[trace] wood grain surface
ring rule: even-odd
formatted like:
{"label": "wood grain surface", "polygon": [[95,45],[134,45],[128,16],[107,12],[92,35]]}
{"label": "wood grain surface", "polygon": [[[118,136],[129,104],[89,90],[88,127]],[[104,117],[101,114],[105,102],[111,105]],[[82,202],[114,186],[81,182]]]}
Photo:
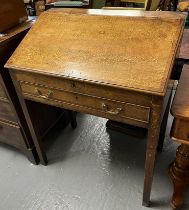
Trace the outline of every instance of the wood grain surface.
{"label": "wood grain surface", "polygon": [[7,99],[1,99],[0,97],[0,121],[1,119],[7,121],[8,121],[12,123],[15,122],[13,123],[18,123],[18,121],[16,117],[16,113],[15,115],[14,110],[11,106],[11,105]]}
{"label": "wood grain surface", "polygon": [[177,118],[180,118],[188,120],[189,118],[189,93],[188,88],[189,82],[188,84],[189,78],[189,65],[184,65],[181,76],[180,80],[175,96],[172,106],[171,111],[172,115]]}
{"label": "wood grain surface", "polygon": [[[0,36],[0,72],[3,71],[4,68],[3,68],[5,64],[12,54],[18,45],[18,43],[20,43],[22,39],[28,30],[32,27],[33,23],[33,21],[28,21],[26,22],[8,30],[5,32],[7,33],[2,36]],[[16,42],[15,43],[15,38],[18,41]]]}
{"label": "wood grain surface", "polygon": [[0,3],[0,33],[4,32],[9,29],[19,24],[24,22],[24,21],[28,19],[27,13],[25,7],[23,0],[1,0]]}
{"label": "wood grain surface", "polygon": [[9,68],[35,72],[56,76],[101,83],[114,86],[130,89],[136,89],[145,92],[154,93],[158,95],[164,95],[166,90],[167,82],[175,55],[182,30],[185,17],[184,15],[167,12],[123,11],[97,10],[60,9],[48,11],[42,14],[35,25],[18,48],[6,65]]}
{"label": "wood grain surface", "polygon": [[184,31],[182,40],[180,49],[179,58],[185,59],[189,60],[189,29],[185,29]]}
{"label": "wood grain surface", "polygon": [[3,99],[7,99],[7,96],[5,91],[2,85],[0,83],[0,101],[3,97]]}
{"label": "wood grain surface", "polygon": [[34,22],[30,20],[29,20],[25,22],[21,24],[20,24],[15,27],[8,30],[6,32],[3,36],[0,36],[0,44],[4,44],[4,41],[6,41],[11,38],[12,38],[18,34],[19,33],[24,31],[25,30],[29,29],[33,26]]}
{"label": "wood grain surface", "polygon": [[[80,112],[82,112],[141,127],[148,128],[148,133],[146,153],[145,174],[143,193],[143,205],[150,206],[150,195],[161,121],[161,116],[163,109],[163,104],[166,93],[174,59],[183,29],[185,16],[181,14],[177,14],[168,12],[153,12],[106,10],[79,10],[68,9],[62,10],[60,9],[48,11],[42,14],[34,26],[17,49],[6,65],[9,69],[34,141],[36,147],[39,154],[41,163],[46,164],[47,160],[45,151],[36,131],[35,126],[31,121],[29,113],[24,99],[35,101]],[[161,132],[161,136],[164,140],[164,132]]]}
{"label": "wood grain surface", "polygon": [[171,138],[182,144],[178,148],[176,154],[176,158],[173,163],[170,164],[168,172],[170,178],[171,178],[173,185],[173,193],[171,203],[173,209],[179,209],[183,205],[184,199],[184,193],[185,189],[189,186],[189,134],[189,95],[188,91],[189,83],[188,84],[189,78],[189,65],[184,65],[181,76],[172,105],[171,112],[174,117],[174,119],[170,134]]}

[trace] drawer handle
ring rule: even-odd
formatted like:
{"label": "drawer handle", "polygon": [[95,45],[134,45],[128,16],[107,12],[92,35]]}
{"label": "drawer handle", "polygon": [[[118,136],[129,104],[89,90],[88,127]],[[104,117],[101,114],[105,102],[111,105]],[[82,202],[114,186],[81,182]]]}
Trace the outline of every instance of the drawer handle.
{"label": "drawer handle", "polygon": [[41,98],[46,99],[50,99],[48,98],[52,95],[53,91],[49,90],[47,94],[44,94],[41,92],[42,91],[37,88],[35,88],[36,91]]}
{"label": "drawer handle", "polygon": [[122,109],[124,108],[119,107],[114,110],[110,109],[109,108],[107,104],[103,103],[102,104],[102,108],[108,113],[112,115],[116,115],[120,113],[120,111],[124,110]]}

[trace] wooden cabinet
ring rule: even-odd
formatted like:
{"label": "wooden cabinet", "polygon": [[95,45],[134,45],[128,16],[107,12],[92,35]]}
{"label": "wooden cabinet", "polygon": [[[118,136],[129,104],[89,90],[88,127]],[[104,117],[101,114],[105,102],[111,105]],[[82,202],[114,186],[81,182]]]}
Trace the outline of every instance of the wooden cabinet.
{"label": "wooden cabinet", "polygon": [[188,84],[189,78],[189,65],[184,65],[181,76],[171,108],[171,112],[174,118],[172,126],[170,135],[172,139],[181,144],[178,148],[176,152],[176,157],[174,161],[169,165],[168,173],[173,185],[173,193],[171,203],[172,209],[179,209],[183,206],[184,198],[184,192],[189,185],[189,95],[188,88],[189,82]]}
{"label": "wooden cabinet", "polygon": [[2,99],[3,97],[3,99],[7,98],[6,94],[1,84],[0,85],[0,98]]}
{"label": "wooden cabinet", "polygon": [[0,33],[1,33],[23,22],[28,19],[25,7],[23,1],[24,0],[1,0],[0,5]]}
{"label": "wooden cabinet", "polygon": [[18,125],[14,125],[14,124],[3,122],[5,121],[0,121],[0,138],[1,142],[8,144],[20,149],[20,148],[24,150],[28,147],[27,146],[24,141],[21,129]]}
{"label": "wooden cabinet", "polygon": [[7,31],[5,36],[0,37],[0,142],[13,146],[25,153],[30,160],[34,163],[37,164],[39,160],[38,156],[36,151],[26,122],[15,91],[12,81],[8,72],[4,67],[5,63],[18,45],[27,32],[33,24],[32,22],[26,22],[19,25]]}
{"label": "wooden cabinet", "polygon": [[[31,136],[28,125],[26,121],[16,92],[11,78],[8,70],[3,67],[5,63],[14,51],[21,41],[22,39],[33,24],[32,22],[26,22],[16,27],[6,31],[6,35],[0,38],[0,142],[10,145],[15,147],[24,153],[32,163],[36,164],[39,162],[39,158]],[[64,111],[59,108],[49,106],[44,104],[40,104],[33,102],[27,101],[27,105],[29,110],[32,121],[36,126],[36,128],[39,132],[41,139],[52,126],[62,115]]]}
{"label": "wooden cabinet", "polygon": [[0,119],[7,121],[11,121],[16,123],[17,121],[15,114],[13,111],[11,106],[8,100],[4,99],[0,99]]}

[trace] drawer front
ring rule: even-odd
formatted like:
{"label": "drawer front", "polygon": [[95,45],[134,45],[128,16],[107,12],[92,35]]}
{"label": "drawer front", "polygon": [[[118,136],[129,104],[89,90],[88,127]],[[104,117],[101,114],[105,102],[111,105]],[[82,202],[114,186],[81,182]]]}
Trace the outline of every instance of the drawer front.
{"label": "drawer front", "polygon": [[187,119],[183,119],[175,118],[174,119],[171,130],[170,135],[172,139],[178,141],[179,143],[183,143],[189,145],[189,121]]}
{"label": "drawer front", "polygon": [[65,90],[65,91],[78,93],[95,96],[112,100],[120,101],[125,102],[142,105],[143,106],[150,106],[151,104],[151,96],[146,94],[144,94],[137,92],[134,93],[121,88],[117,88],[109,86],[104,86],[96,84],[89,83],[80,81],[72,80],[44,75],[32,73],[19,72],[15,72],[15,74],[17,81],[35,84],[43,86],[47,86],[47,84],[49,88]]}
{"label": "drawer front", "polygon": [[40,99],[44,100],[41,102],[45,103],[44,102],[48,104],[49,101],[52,101],[57,102],[57,106],[60,106],[60,102],[64,108],[68,108],[63,106],[65,105],[63,104],[69,104],[73,106],[75,106],[75,110],[78,111],[76,107],[82,107],[87,110],[85,111],[90,114],[90,110],[95,110],[97,116],[101,115],[99,116],[105,117],[111,119],[111,115],[115,118],[129,119],[142,122],[147,124],[149,122],[149,118],[150,108],[148,107],[143,106],[130,103],[123,102],[92,96],[81,94],[70,92],[48,88],[41,86],[37,86],[37,85],[21,83],[21,88],[23,93],[26,98],[38,101]]}
{"label": "drawer front", "polygon": [[11,106],[7,100],[1,100],[0,98],[0,120],[5,120],[15,122],[17,123],[17,120],[15,115],[11,107]]}
{"label": "drawer front", "polygon": [[0,121],[0,142],[1,142],[14,146],[18,148],[24,148],[22,149],[26,148],[26,145],[24,141],[23,135],[22,135],[20,127],[18,126],[13,125],[6,123]]}
{"label": "drawer front", "polygon": [[0,98],[7,98],[6,94],[2,85],[0,83]]}

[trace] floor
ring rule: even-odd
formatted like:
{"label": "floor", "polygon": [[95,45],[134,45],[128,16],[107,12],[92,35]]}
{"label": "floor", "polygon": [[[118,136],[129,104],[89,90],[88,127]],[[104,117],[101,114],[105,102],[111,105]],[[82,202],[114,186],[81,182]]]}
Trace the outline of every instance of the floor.
{"label": "floor", "polygon": [[[141,206],[144,174],[145,146],[145,139],[140,139],[113,131],[107,130],[105,126],[106,120],[101,118],[82,114],[77,114],[78,127],[74,130],[69,126],[64,129],[61,128],[61,122],[48,136],[46,140],[48,153],[49,165],[45,166],[40,165],[36,166],[31,164],[26,157],[17,151],[2,145],[0,147],[0,152],[1,156],[0,161],[0,210],[139,210],[148,209]],[[166,140],[163,153],[158,155],[151,197],[152,203],[151,210],[164,210],[171,209],[169,204],[172,187],[166,173],[168,164],[174,159],[176,146],[168,137],[170,127],[172,120],[170,116],[169,120]],[[189,209],[189,193],[186,194],[186,204],[183,210]]]}

